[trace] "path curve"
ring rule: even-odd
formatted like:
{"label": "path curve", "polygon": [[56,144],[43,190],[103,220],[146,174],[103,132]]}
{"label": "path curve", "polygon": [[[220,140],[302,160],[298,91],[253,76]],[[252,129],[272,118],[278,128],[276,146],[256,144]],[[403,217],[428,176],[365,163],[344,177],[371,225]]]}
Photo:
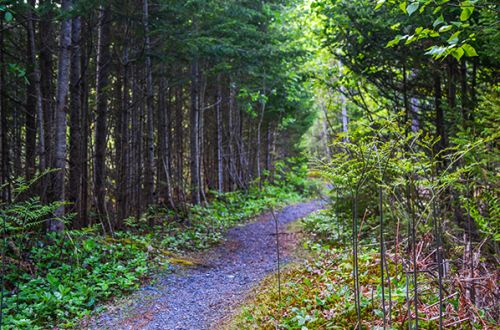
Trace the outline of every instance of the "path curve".
{"label": "path curve", "polygon": [[[154,287],[145,287],[133,298],[135,303],[127,309],[119,308],[115,311],[107,312],[98,317],[89,328],[94,329],[133,329],[198,330],[209,329],[230,312],[230,308],[243,300],[250,289],[268,274],[276,270],[275,224],[271,214],[265,214],[255,222],[231,229],[227,234],[225,242],[203,255],[209,264],[168,274],[162,277]],[[321,201],[313,201],[285,207],[277,216],[282,231],[285,225],[302,218],[323,207]],[[288,260],[284,255],[283,263]]]}

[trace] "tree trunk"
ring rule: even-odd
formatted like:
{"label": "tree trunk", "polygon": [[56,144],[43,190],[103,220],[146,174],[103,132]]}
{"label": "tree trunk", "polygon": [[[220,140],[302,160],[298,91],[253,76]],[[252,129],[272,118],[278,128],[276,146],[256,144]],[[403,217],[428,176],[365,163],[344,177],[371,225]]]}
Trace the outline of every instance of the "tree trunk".
{"label": "tree trunk", "polygon": [[[264,116],[266,107],[266,100],[264,99],[262,100],[261,101],[261,106],[259,120],[257,128],[257,137],[256,152],[257,174],[257,178],[259,181],[259,187],[263,186],[262,185],[261,161],[261,135],[262,125],[264,120]],[[266,84],[264,79],[263,88],[263,97],[265,97],[266,91]]]}
{"label": "tree trunk", "polygon": [[[66,157],[66,131],[67,127],[66,108],[67,98],[69,89],[70,63],[71,39],[71,20],[68,18],[64,18],[61,24],[60,38],[59,43],[59,53],[58,70],[56,94],[55,133],[55,148],[54,167],[57,171],[54,176],[54,201],[65,202],[65,179]],[[61,205],[55,212],[55,218],[49,222],[49,231],[62,231],[64,228],[64,223],[58,219],[64,215],[65,211],[64,205]],[[62,0],[62,10],[66,13],[71,10],[71,0]]]}
{"label": "tree trunk", "polygon": [[110,62],[110,8],[108,4],[99,8],[98,39],[97,52],[96,89],[96,112],[95,135],[94,183],[96,205],[96,211],[102,223],[107,215],[105,202],[106,188],[106,166],[105,162],[106,152],[107,127],[108,97],[108,81]]}
{"label": "tree trunk", "polygon": [[271,168],[271,161],[272,157],[271,153],[272,143],[272,124],[273,123],[269,122],[267,128],[266,148],[266,169],[268,173],[267,176],[270,176]]}
{"label": "tree trunk", "polygon": [[81,87],[82,100],[81,111],[81,121],[82,137],[81,146],[82,164],[84,164],[81,168],[81,201],[80,218],[82,226],[83,227],[91,225],[89,221],[88,214],[89,188],[89,165],[88,167],[90,157],[88,147],[91,134],[90,128],[89,103],[89,85],[87,75],[90,59],[92,57],[93,45],[91,41],[93,29],[91,22],[86,22],[85,27],[85,52],[81,54],[81,62],[82,74],[80,83]]}
{"label": "tree trunk", "polygon": [[158,202],[166,202],[169,208],[174,209],[174,204],[172,199],[171,180],[171,171],[170,148],[170,110],[166,103],[165,93],[167,93],[167,89],[165,76],[165,72],[163,70],[160,81],[158,99],[158,170],[157,168],[158,176]]}
{"label": "tree trunk", "polygon": [[[28,24],[28,32],[30,35],[30,44],[29,46],[31,49],[30,53],[32,57],[31,61],[33,65],[33,80],[35,95],[35,99],[36,117],[38,129],[38,145],[39,167],[40,172],[43,172],[47,166],[45,137],[46,139],[43,103],[43,99],[41,85],[41,74],[39,62],[36,57],[37,51],[34,23],[32,10],[30,8]],[[30,6],[34,8],[36,0],[30,0]]]}
{"label": "tree trunk", "polygon": [[146,129],[147,131],[146,148],[147,156],[145,174],[145,188],[146,194],[145,203],[148,205],[153,203],[154,187],[154,129],[153,120],[154,122],[153,113],[153,78],[152,73],[151,50],[149,31],[149,15],[148,0],[143,0],[143,21],[145,36],[145,41],[146,61],[145,65],[146,73],[146,97],[147,119],[147,125]]}
{"label": "tree trunk", "polygon": [[129,54],[128,45],[125,45],[122,70],[122,98],[121,113],[119,114],[121,117],[121,127],[117,128],[120,130],[119,169],[120,189],[118,193],[118,206],[117,204],[118,214],[117,218],[119,222],[128,217],[130,213],[130,195],[129,197],[131,185],[130,182],[131,177],[130,170],[130,150],[129,125],[130,121],[129,82]]}
{"label": "tree trunk", "polygon": [[184,131],[183,127],[184,121],[184,116],[182,107],[183,91],[182,87],[178,87],[176,95],[176,127],[175,131],[176,143],[176,153],[175,151],[177,167],[176,172],[177,199],[182,203],[185,201],[184,190],[184,179],[183,181],[184,173]]}
{"label": "tree trunk", "polygon": [[[7,109],[6,100],[5,96],[6,92],[6,68],[7,66],[5,62],[4,51],[4,33],[0,33],[0,139],[1,139],[0,143],[1,151],[0,155],[1,159],[0,178],[0,199],[6,202],[10,202],[9,165],[10,161],[9,152],[8,130]],[[0,16],[0,31],[4,29],[3,15]]]}
{"label": "tree trunk", "polygon": [[37,132],[36,125],[37,103],[37,94],[36,87],[37,83],[36,66],[36,50],[34,46],[35,43],[34,22],[32,9],[34,6],[35,1],[31,0],[30,1],[27,6],[26,19],[27,34],[26,42],[27,55],[26,59],[28,64],[27,67],[29,83],[26,86],[26,117],[25,128],[26,132],[25,167],[25,176],[28,181],[34,176],[36,163],[36,136]]}
{"label": "tree trunk", "polygon": [[444,114],[441,102],[442,96],[441,81],[439,71],[434,76],[434,86],[435,108],[435,115],[436,135],[441,139],[436,145],[436,153],[439,153],[447,147],[447,138],[445,130],[445,123]]}
{"label": "tree trunk", "polygon": [[466,125],[469,117],[470,109],[468,90],[467,81],[467,64],[465,58],[462,58],[460,69],[461,94],[461,106],[462,122],[464,126]]}
{"label": "tree trunk", "polygon": [[199,204],[201,200],[200,191],[200,168],[199,155],[200,151],[199,147],[199,118],[200,114],[199,103],[199,64],[197,59],[193,59],[191,67],[191,101],[190,124],[190,152],[191,158],[190,162],[191,180],[191,195],[193,204]]}
{"label": "tree trunk", "polygon": [[72,19],[72,50],[70,80],[70,145],[69,149],[70,159],[69,165],[68,200],[72,205],[72,210],[77,213],[75,220],[75,228],[82,228],[81,209],[81,189],[83,160],[82,139],[81,117],[82,93],[81,52],[81,20],[79,16]]}
{"label": "tree trunk", "polygon": [[[54,19],[54,12],[50,10],[40,17],[39,32],[39,40],[40,44],[39,48],[40,68],[40,84],[42,100],[43,116],[38,113],[40,160],[40,169],[53,165],[53,151],[54,141],[53,136],[54,128],[53,89],[53,50],[56,49],[54,27],[52,23]],[[50,176],[46,175],[41,181],[40,195],[44,203],[52,199],[52,194]],[[50,0],[40,0],[39,6],[51,7]]]}
{"label": "tree trunk", "polygon": [[216,117],[217,151],[217,172],[218,192],[222,193],[224,189],[224,184],[223,161],[223,147],[222,124],[222,116],[221,112],[222,102],[222,91],[221,78],[220,73],[217,77],[217,84],[216,107]]}

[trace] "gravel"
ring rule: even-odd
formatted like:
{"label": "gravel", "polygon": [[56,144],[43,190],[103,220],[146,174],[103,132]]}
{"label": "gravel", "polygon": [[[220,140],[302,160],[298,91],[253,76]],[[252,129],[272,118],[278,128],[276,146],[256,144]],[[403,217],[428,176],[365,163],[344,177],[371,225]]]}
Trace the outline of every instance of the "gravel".
{"label": "gravel", "polygon": [[[232,308],[242,301],[250,289],[267,275],[277,270],[276,255],[275,224],[271,214],[265,214],[255,222],[231,229],[227,234],[224,243],[203,254],[204,265],[191,268],[180,268],[171,273],[160,276],[155,285],[144,287],[131,297],[133,302],[127,306],[120,306],[110,309],[92,320],[87,329],[157,329],[198,330],[209,329],[230,312]],[[322,204],[319,200],[285,207],[277,216],[281,232],[286,224],[297,220],[321,208]],[[285,255],[282,259],[283,264],[287,262],[289,258]]]}

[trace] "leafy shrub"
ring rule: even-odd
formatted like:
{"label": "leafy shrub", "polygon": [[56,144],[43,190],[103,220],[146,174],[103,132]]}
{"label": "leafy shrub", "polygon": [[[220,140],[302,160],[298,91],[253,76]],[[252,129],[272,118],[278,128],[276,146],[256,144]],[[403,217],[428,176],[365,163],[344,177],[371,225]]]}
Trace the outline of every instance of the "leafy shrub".
{"label": "leafy shrub", "polygon": [[138,287],[153,265],[159,265],[165,262],[160,253],[151,248],[143,238],[129,236],[125,239],[119,238],[107,238],[96,235],[93,231],[68,231],[63,235],[52,234],[47,236],[28,235],[23,242],[19,241],[16,245],[22,251],[23,261],[18,258],[13,250],[9,250],[9,262],[6,267],[5,284],[7,293],[4,299],[3,320],[6,329],[44,329],[59,325],[65,327],[73,327],[75,319],[89,313],[99,301],[106,300]]}
{"label": "leafy shrub", "polygon": [[[48,235],[42,234],[44,222],[52,217],[54,212],[61,204],[55,203],[44,205],[36,198],[5,205],[3,213],[6,226],[3,232],[6,270],[3,283],[4,289],[3,326],[7,329],[45,329],[55,327],[69,328],[75,326],[76,320],[89,313],[101,302],[138,288],[141,283],[155,269],[168,265],[167,250],[174,251],[205,249],[219,242],[227,229],[268,209],[301,200],[307,185],[302,177],[288,173],[282,173],[287,180],[278,180],[273,184],[265,181],[260,188],[257,184],[247,190],[216,195],[212,201],[204,206],[193,206],[184,213],[152,207],[138,219],[133,217],[123,220],[129,231],[115,232],[113,237],[99,235],[99,227]],[[32,184],[19,180],[16,196],[20,196]],[[61,221],[69,221],[70,215]]]}

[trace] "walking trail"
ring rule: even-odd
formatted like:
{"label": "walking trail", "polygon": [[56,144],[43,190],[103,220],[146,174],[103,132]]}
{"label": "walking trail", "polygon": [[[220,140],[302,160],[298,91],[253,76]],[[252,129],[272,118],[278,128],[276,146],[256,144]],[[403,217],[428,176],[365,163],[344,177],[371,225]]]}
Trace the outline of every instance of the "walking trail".
{"label": "walking trail", "polygon": [[[277,265],[275,223],[271,213],[260,216],[256,221],[232,229],[228,232],[224,243],[203,254],[204,265],[195,267],[178,269],[171,273],[161,276],[155,285],[144,287],[130,298],[133,302],[126,306],[119,306],[106,312],[91,322],[88,329],[137,329],[194,330],[213,329],[217,323],[230,314],[232,309],[244,300],[250,289],[267,275],[276,271]],[[286,246],[287,235],[283,234],[286,225],[302,218],[322,207],[320,200],[288,206],[276,215],[280,226],[280,238]],[[281,262],[286,263],[290,258],[285,247],[281,253]]]}

